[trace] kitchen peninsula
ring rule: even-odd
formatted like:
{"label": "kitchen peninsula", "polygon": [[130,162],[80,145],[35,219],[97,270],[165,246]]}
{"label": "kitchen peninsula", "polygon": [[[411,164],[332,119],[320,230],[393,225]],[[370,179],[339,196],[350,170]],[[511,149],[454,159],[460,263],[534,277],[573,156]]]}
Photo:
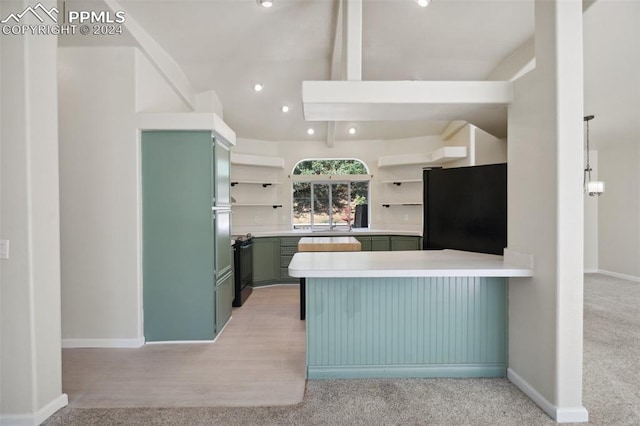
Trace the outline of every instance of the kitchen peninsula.
{"label": "kitchen peninsula", "polygon": [[[361,252],[316,252],[295,254],[289,266],[289,276],[306,279],[307,331],[307,375],[309,379],[332,378],[451,377],[506,377],[507,358],[507,277],[532,277],[533,271],[526,262],[505,261],[501,256],[450,250],[431,251]],[[518,255],[509,255],[509,260],[518,259]]]}

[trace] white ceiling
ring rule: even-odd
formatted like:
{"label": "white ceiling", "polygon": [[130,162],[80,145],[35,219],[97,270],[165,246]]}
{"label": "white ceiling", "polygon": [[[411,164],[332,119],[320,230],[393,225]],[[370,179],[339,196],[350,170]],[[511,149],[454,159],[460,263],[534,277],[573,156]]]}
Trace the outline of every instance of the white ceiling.
{"label": "white ceiling", "polygon": [[[180,65],[196,91],[215,90],[224,106],[224,119],[240,137],[270,140],[326,140],[326,124],[303,122],[301,98],[302,80],[329,80],[338,6],[338,0],[277,0],[271,9],[260,8],[254,0],[201,0],[161,1],[121,0],[128,16],[133,17]],[[412,0],[363,0],[363,55],[362,68],[364,80],[484,80],[498,64],[533,35],[534,18],[533,0],[433,0],[429,7],[421,8]],[[385,121],[353,123],[358,131],[353,137],[345,131],[352,123],[337,123],[336,140],[355,138],[367,139],[408,137],[441,133],[447,121]],[[506,110],[477,125],[501,137],[506,135]],[[255,82],[264,82],[264,90],[258,94],[252,89]],[[279,108],[284,104],[290,105],[291,111],[285,115]],[[306,134],[307,127],[316,128],[313,137]]]}

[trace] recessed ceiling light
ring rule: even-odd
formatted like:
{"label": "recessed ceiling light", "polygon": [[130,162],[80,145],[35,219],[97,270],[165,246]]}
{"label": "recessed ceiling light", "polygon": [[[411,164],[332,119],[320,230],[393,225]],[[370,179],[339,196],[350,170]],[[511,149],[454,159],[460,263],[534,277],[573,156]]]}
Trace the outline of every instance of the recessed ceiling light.
{"label": "recessed ceiling light", "polygon": [[263,7],[265,8],[269,8],[272,7],[275,0],[257,0],[258,4]]}
{"label": "recessed ceiling light", "polygon": [[308,130],[307,128],[307,134],[309,135],[313,135],[315,132],[313,128],[309,128]]}
{"label": "recessed ceiling light", "polygon": [[256,83],[254,86],[254,90],[257,92],[259,92],[263,90],[264,86],[264,85],[260,83]]}
{"label": "recessed ceiling light", "polygon": [[290,109],[289,106],[285,105],[284,104],[281,108],[281,109],[283,113],[287,113],[289,110]]}
{"label": "recessed ceiling light", "polygon": [[357,131],[355,127],[352,127],[348,129],[348,133],[352,135],[354,135]]}
{"label": "recessed ceiling light", "polygon": [[430,1],[431,0],[415,0],[418,5],[422,7],[427,7],[429,5]]}

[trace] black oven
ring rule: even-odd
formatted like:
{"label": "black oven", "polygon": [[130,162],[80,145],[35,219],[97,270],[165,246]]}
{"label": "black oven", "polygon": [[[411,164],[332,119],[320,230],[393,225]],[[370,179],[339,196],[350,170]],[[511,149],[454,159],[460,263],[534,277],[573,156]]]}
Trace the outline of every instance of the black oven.
{"label": "black oven", "polygon": [[232,305],[234,307],[240,307],[246,300],[252,292],[253,268],[253,252],[252,254],[253,238],[249,235],[236,238],[233,245],[234,253],[234,272],[235,286],[234,299]]}

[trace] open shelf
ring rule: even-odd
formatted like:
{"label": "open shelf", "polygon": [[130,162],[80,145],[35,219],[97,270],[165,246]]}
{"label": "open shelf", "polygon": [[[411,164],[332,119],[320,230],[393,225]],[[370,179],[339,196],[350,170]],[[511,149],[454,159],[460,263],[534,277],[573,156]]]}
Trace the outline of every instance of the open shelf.
{"label": "open shelf", "polygon": [[382,206],[388,208],[391,206],[422,206],[423,203],[421,202],[396,202],[392,203],[382,203]]}
{"label": "open shelf", "polygon": [[283,183],[281,182],[265,181],[256,181],[238,180],[234,180],[232,179],[230,183],[230,184],[233,188],[235,185],[242,184],[257,185],[261,185],[265,188],[272,185],[279,185]]}
{"label": "open shelf", "polygon": [[421,165],[425,166],[432,165],[437,165],[467,157],[467,148],[462,146],[445,146],[430,153],[397,155],[391,156],[380,157],[378,163],[378,168],[412,165]]}
{"label": "open shelf", "polygon": [[395,179],[397,180],[392,180],[384,181],[381,183],[389,184],[393,184],[399,186],[403,183],[421,183],[423,179]]}
{"label": "open shelf", "polygon": [[231,152],[230,159],[232,164],[263,167],[280,168],[280,169],[284,168],[284,159],[280,157],[258,156],[254,155],[242,154]]}
{"label": "open shelf", "polygon": [[235,207],[271,207],[275,209],[280,207],[281,209],[282,205],[281,204],[255,203],[234,203],[233,205],[232,203],[232,208]]}

